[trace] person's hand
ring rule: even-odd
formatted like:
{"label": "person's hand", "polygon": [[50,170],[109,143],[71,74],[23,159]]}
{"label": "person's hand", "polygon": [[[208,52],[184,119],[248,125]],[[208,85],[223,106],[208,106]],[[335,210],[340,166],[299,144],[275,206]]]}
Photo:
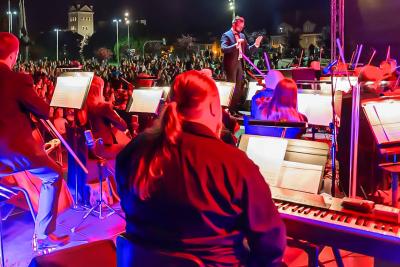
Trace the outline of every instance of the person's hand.
{"label": "person's hand", "polygon": [[236,45],[237,48],[239,49],[239,48],[242,44],[243,43],[246,41],[243,39],[238,39]]}
{"label": "person's hand", "polygon": [[258,36],[256,40],[255,41],[255,47],[258,48],[259,48],[263,39],[263,36]]}

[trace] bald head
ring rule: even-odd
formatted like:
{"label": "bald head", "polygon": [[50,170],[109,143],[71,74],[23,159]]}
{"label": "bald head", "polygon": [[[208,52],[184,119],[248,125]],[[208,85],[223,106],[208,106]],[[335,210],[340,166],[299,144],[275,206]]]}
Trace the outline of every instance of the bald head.
{"label": "bald head", "polygon": [[0,32],[0,62],[4,63],[10,67],[11,69],[15,64],[18,56],[19,50],[19,42],[18,38],[14,35],[6,32]]}

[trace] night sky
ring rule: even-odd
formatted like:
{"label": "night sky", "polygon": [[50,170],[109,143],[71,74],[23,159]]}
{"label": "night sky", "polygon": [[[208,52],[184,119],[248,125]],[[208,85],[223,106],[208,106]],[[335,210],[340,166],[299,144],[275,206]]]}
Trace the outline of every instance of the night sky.
{"label": "night sky", "polygon": [[[219,33],[230,27],[231,14],[228,8],[228,0],[112,0],[108,1],[102,0],[88,0],[80,2],[94,5],[96,22],[101,20],[110,21],[117,16],[122,17],[124,10],[129,10],[133,17],[146,19],[152,32],[164,34],[201,33],[208,32]],[[248,32],[265,28],[268,32],[272,32],[280,22],[284,21],[293,24],[301,25],[307,18],[323,26],[329,24],[329,0],[236,0],[237,12],[246,18]],[[58,27],[66,27],[68,7],[73,3],[78,1],[66,0],[25,0],[28,19],[28,27],[30,32],[37,32],[49,30]],[[17,8],[18,0],[12,0]],[[3,0],[2,9],[6,8]]]}

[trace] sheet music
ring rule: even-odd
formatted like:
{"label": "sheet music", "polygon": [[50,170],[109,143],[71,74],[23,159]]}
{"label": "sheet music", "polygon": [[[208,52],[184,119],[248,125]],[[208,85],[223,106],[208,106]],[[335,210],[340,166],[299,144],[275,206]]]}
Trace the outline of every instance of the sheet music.
{"label": "sheet music", "polygon": [[137,90],[133,90],[131,102],[131,104],[128,108],[128,112],[147,113],[157,113],[161,98],[162,98],[163,90],[155,90],[141,89],[143,90],[135,89]]}
{"label": "sheet music", "polygon": [[363,104],[363,108],[365,112],[372,127],[375,136],[379,144],[383,144],[389,142],[400,141],[400,102],[385,101],[383,102],[375,102]]}
{"label": "sheet music", "polygon": [[397,123],[393,124],[389,124],[383,125],[383,128],[386,135],[388,139],[388,141],[399,141],[400,139],[400,123]]}
{"label": "sheet music", "polygon": [[164,87],[155,87],[139,88],[135,89],[138,90],[162,90],[163,92],[163,96],[162,96],[165,100],[169,94],[171,87],[167,86],[162,86]]}
{"label": "sheet music", "polygon": [[331,95],[314,94],[310,93],[306,93],[298,92],[298,110],[302,113],[307,116],[309,124],[323,126],[328,126],[332,120],[332,112]]}
{"label": "sheet music", "polygon": [[400,103],[396,102],[395,103],[391,103],[385,102],[387,103],[378,103],[374,105],[374,108],[380,120],[381,124],[383,124],[400,123]]}
{"label": "sheet music", "polygon": [[50,106],[68,108],[81,109],[85,100],[88,91],[93,77],[93,73],[91,75],[86,73],[86,76],[81,75],[75,76],[61,76],[57,78],[57,82],[55,90],[51,101]]}
{"label": "sheet music", "polygon": [[[337,91],[342,91],[346,93],[348,93],[351,89],[350,84],[351,83],[352,86],[356,86],[358,82],[358,77],[352,76],[348,77],[334,77],[333,81],[334,87],[336,90]],[[350,83],[349,83],[349,79],[350,79]]]}
{"label": "sheet music", "polygon": [[249,87],[246,99],[247,101],[251,101],[253,97],[256,93],[258,91],[263,89],[263,87],[257,84],[259,83],[256,82],[249,82]]}
{"label": "sheet music", "polygon": [[286,153],[286,149],[288,144],[288,140],[284,139],[276,138],[254,137],[249,137],[248,143],[246,152],[249,158],[252,159],[255,164],[259,166],[261,173],[268,184],[272,186],[277,186],[280,172],[284,159]]}
{"label": "sheet music", "polygon": [[[277,186],[281,188],[291,189],[293,190],[305,192],[317,194],[318,192],[324,168],[323,166],[317,165],[294,162],[284,161],[281,170]],[[297,178],[301,176],[301,179]]]}
{"label": "sheet music", "polygon": [[223,106],[228,107],[230,104],[232,96],[234,91],[235,85],[235,83],[227,82],[216,82],[220,97],[221,106]]}

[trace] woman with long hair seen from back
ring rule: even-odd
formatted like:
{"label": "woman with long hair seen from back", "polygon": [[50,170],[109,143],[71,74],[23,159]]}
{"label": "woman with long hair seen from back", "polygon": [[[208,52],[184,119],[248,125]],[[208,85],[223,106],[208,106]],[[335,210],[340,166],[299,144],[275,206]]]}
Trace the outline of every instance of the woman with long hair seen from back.
{"label": "woman with long hair seen from back", "polygon": [[[171,89],[169,102],[155,125],[132,140],[117,157],[116,175],[121,204],[126,216],[126,235],[133,242],[168,251],[189,253],[199,258],[208,266],[218,267],[227,266],[237,267],[245,265],[249,260],[257,262],[259,266],[279,266],[286,244],[285,229],[271,197],[269,188],[256,165],[238,148],[224,143],[220,138],[222,123],[222,111],[218,92],[215,82],[204,73],[192,70],[177,76]],[[251,258],[243,245],[243,238],[247,238],[251,253]]]}
{"label": "woman with long hair seen from back", "polygon": [[307,122],[306,116],[299,112],[297,102],[298,93],[298,89],[296,83],[291,79],[285,78],[278,83],[274,91],[273,97],[270,101],[265,103],[261,108],[261,117],[260,119],[269,121],[290,122]]}

